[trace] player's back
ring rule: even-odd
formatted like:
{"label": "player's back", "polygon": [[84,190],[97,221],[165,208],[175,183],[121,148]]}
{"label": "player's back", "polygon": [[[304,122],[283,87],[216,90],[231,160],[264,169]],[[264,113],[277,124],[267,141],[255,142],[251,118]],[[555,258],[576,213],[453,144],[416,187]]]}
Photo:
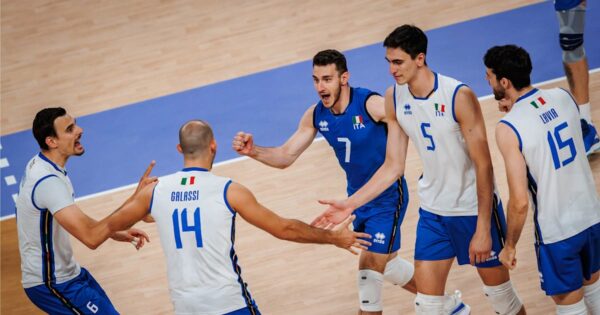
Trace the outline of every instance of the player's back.
{"label": "player's back", "polygon": [[599,222],[600,222],[600,205],[591,170],[585,152],[578,109],[576,104],[567,92],[558,88],[546,90],[533,89],[518,99],[511,110],[501,121],[513,129],[518,136],[521,151],[527,164],[529,187],[534,204],[534,219],[538,241],[547,244],[563,240],[572,236]]}
{"label": "player's back", "polygon": [[237,263],[237,258],[234,248],[236,213],[231,209],[226,200],[226,191],[231,182],[228,178],[218,177],[202,168],[186,168],[181,171],[160,179],[154,191],[151,207],[151,214],[157,223],[162,246],[167,260],[167,268],[171,297],[177,314],[221,314],[236,310],[247,306],[252,300],[241,277],[241,270]]}

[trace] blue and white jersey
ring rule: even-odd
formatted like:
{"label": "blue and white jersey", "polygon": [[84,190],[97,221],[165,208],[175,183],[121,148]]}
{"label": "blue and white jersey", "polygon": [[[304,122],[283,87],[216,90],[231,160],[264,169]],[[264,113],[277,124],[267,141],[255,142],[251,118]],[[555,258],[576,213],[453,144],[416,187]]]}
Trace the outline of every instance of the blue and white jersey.
{"label": "blue and white jersey", "polygon": [[237,263],[238,258],[234,249],[236,212],[231,209],[226,199],[227,189],[232,180],[214,175],[205,169],[197,168],[186,168],[181,171],[161,178],[154,190],[150,210],[157,225],[163,250],[167,261],[167,272],[171,297],[176,314],[224,314],[251,305],[253,301],[241,276],[241,269]]}
{"label": "blue and white jersey", "polygon": [[[367,182],[384,162],[386,153],[387,127],[385,123],[375,121],[369,114],[366,107],[367,100],[370,96],[379,94],[367,89],[361,88],[351,88],[349,104],[344,112],[340,114],[334,114],[320,102],[315,107],[313,117],[314,127],[322,134],[334,151],[341,167],[345,170],[347,181],[347,192],[349,196],[353,194]],[[397,181],[377,197],[365,205],[365,207],[398,206],[400,199],[400,194]]]}
{"label": "blue and white jersey", "polygon": [[534,89],[518,99],[510,111],[500,122],[510,126],[518,136],[521,151],[527,164],[529,187],[534,206],[534,218],[536,239],[539,243],[550,244],[569,238],[600,222],[600,204],[591,170],[584,147],[578,108],[569,93],[559,88],[544,90]]}
{"label": "blue and white jersey", "polygon": [[63,283],[74,278],[79,275],[81,270],[79,265],[74,259],[70,242],[69,233],[52,217],[56,212],[74,203],[74,190],[66,171],[51,161],[40,152],[28,162],[23,176],[21,180],[19,193],[16,203],[16,209],[18,236],[21,261],[22,283],[24,288],[28,288],[43,284],[51,285]]}
{"label": "blue and white jersey", "polygon": [[413,142],[421,158],[423,165],[423,174],[418,183],[421,208],[432,213],[443,216],[458,216],[477,215],[478,211],[476,176],[474,165],[468,153],[467,147],[455,115],[454,104],[457,91],[463,84],[455,79],[434,73],[435,77],[434,87],[430,95],[425,98],[414,97],[406,85],[394,85],[394,96],[397,119],[401,127]]}

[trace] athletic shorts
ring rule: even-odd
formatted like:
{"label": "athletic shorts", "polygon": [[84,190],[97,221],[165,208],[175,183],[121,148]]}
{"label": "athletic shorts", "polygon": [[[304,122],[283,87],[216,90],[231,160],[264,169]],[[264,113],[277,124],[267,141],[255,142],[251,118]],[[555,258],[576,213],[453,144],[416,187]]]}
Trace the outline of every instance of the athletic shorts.
{"label": "athletic shorts", "polygon": [[535,246],[537,256],[541,287],[547,295],[557,295],[577,290],[582,287],[584,278],[589,280],[592,274],[600,270],[600,223],[599,223],[571,237],[561,241],[549,244],[540,244]]}
{"label": "athletic shorts", "polygon": [[[470,264],[469,253],[469,248],[471,240],[475,232],[477,224],[477,216],[441,216],[427,211],[421,208],[419,211],[420,215],[417,227],[417,235],[415,249],[415,260],[434,261],[439,260],[443,260],[456,257],[459,265]],[[499,200],[498,202],[494,202],[491,218],[491,226],[490,230],[492,241],[492,248],[491,255],[485,262],[474,265],[479,268],[487,268],[501,266],[498,256],[504,244],[506,225],[502,204]]]}
{"label": "athletic shorts", "polygon": [[105,292],[89,272],[85,268],[81,268],[81,272],[76,278],[60,284],[52,284],[48,286],[44,284],[25,289],[26,294],[35,305],[46,313],[53,314],[119,314],[114,307]]}
{"label": "athletic shorts", "polygon": [[371,206],[369,205],[361,207],[354,211],[355,219],[353,223],[355,232],[363,232],[371,235],[373,237],[369,240],[372,244],[367,250],[371,252],[383,254],[388,254],[399,250],[401,237],[400,232],[400,227],[405,215],[409,199],[407,186],[404,178],[402,178],[400,200],[393,202],[388,206]]}

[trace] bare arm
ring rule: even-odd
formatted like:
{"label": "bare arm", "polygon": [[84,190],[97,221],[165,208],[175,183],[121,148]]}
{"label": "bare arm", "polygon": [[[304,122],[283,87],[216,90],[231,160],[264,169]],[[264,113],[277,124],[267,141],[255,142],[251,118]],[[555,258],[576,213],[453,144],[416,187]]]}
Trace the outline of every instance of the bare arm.
{"label": "bare arm", "polygon": [[252,193],[245,187],[236,183],[232,183],[227,192],[227,199],[229,203],[246,221],[271,234],[277,238],[302,243],[330,243],[342,248],[347,249],[354,253],[351,247],[366,249],[371,243],[359,238],[370,238],[369,234],[351,232],[346,228],[335,231],[330,231],[312,227],[298,220],[282,218],[259,203],[257,201]]}
{"label": "bare arm", "polygon": [[356,209],[377,197],[404,174],[405,164],[408,142],[408,137],[401,128],[397,120],[394,106],[393,93],[393,88],[389,88],[386,92],[385,99],[378,97],[370,97],[367,105],[367,109],[372,117],[387,124],[388,133],[387,137],[385,161],[379,168],[367,183],[347,199],[343,201],[329,200],[320,200],[321,203],[329,205],[329,208],[312,222],[313,226],[326,227],[331,224],[338,224]]}
{"label": "bare arm", "polygon": [[391,87],[386,90],[385,98],[377,97],[370,97],[367,105],[367,109],[373,118],[386,123],[388,131],[386,146],[386,154],[384,163],[379,168],[369,181],[358,190],[358,191],[348,198],[348,202],[349,206],[355,209],[363,205],[377,197],[404,174],[405,164],[408,142],[408,137],[401,128],[397,120],[394,106],[393,93],[393,88]]}
{"label": "bare arm", "polygon": [[240,132],[233,138],[232,148],[240,154],[248,156],[267,165],[282,169],[291,165],[299,157],[301,153],[305,151],[312,142],[317,132],[313,125],[313,115],[315,104],[306,111],[302,117],[297,130],[282,146],[276,147],[262,147],[254,144],[252,135],[244,132]]}
{"label": "bare arm", "polygon": [[470,88],[464,86],[459,88],[455,100],[455,110],[457,119],[468,150],[469,155],[474,164],[476,177],[478,208],[478,218],[476,231],[472,239],[469,252],[471,263],[477,263],[484,262],[489,256],[492,244],[490,230],[493,193],[493,169],[487,139],[484,121],[480,105],[475,95]]}
{"label": "bare arm", "polygon": [[149,214],[149,209],[152,197],[153,191],[157,183],[152,184],[148,185],[137,192],[129,199],[117,210],[110,215],[106,220],[109,228],[112,231],[118,231],[127,229],[142,219],[146,222],[153,222],[153,218]]}
{"label": "bare arm", "polygon": [[500,122],[496,128],[496,140],[505,162],[507,178],[509,189],[509,197],[507,213],[507,234],[504,248],[500,255],[500,259],[508,268],[513,269],[516,265],[516,261],[515,257],[516,253],[515,247],[520,237],[526,218],[529,205],[527,169],[525,160],[520,151],[519,141],[513,130],[508,126]]}

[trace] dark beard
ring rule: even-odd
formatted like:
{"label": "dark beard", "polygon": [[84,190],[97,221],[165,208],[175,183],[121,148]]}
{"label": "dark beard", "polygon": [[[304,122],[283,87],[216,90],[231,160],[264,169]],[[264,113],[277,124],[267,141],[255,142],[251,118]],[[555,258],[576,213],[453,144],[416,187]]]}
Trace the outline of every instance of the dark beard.
{"label": "dark beard", "polygon": [[505,91],[503,90],[497,90],[493,89],[493,92],[495,99],[499,101],[505,98]]}

